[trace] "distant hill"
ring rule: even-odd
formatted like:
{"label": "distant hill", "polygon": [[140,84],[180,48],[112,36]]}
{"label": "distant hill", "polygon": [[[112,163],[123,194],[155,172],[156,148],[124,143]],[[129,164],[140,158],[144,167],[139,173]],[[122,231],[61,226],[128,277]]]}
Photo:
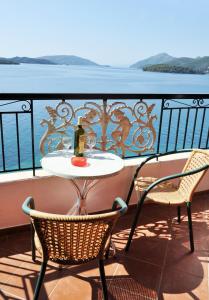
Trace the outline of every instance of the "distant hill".
{"label": "distant hill", "polygon": [[139,61],[129,67],[143,69],[144,71],[163,72],[187,73],[198,74],[204,74],[209,73],[209,56],[199,57],[195,58],[183,57],[177,58],[173,57],[166,53],[161,53],[143,60]]}
{"label": "distant hill", "polygon": [[177,58],[169,62],[169,65],[175,66],[186,67],[194,70],[195,71],[202,73],[208,73],[209,71],[209,56],[205,56],[203,57],[191,58],[185,57]]}
{"label": "distant hill", "polygon": [[0,64],[14,64],[16,65],[19,64],[9,59],[0,57]]}
{"label": "distant hill", "polygon": [[175,59],[175,57],[173,57],[166,53],[161,53],[143,60],[141,60],[131,65],[130,67],[133,68],[141,69],[146,66],[158,64],[162,64],[167,63]]}
{"label": "distant hill", "polygon": [[16,63],[20,63],[35,64],[47,64],[54,65],[55,63],[50,61],[46,59],[38,58],[23,57],[19,57],[18,56],[10,58],[10,61],[12,61]]}
{"label": "distant hill", "polygon": [[176,66],[168,64],[154,64],[156,65],[145,66],[143,69],[143,71],[155,72],[172,73],[190,74],[205,74],[205,73],[198,70],[196,70],[192,68],[180,66]]}
{"label": "distant hill", "polygon": [[48,56],[43,56],[38,58],[41,59],[45,59],[50,61],[56,64],[61,65],[80,65],[93,66],[97,66],[98,64],[90,60],[80,57],[72,55],[50,55]]}
{"label": "distant hill", "polygon": [[10,58],[0,58],[0,63],[3,64],[18,64],[22,63],[33,64],[39,64],[58,65],[76,65],[95,66],[99,66],[98,64],[90,60],[80,57],[72,55],[53,55],[49,56],[44,56],[35,58],[27,57],[18,57],[18,56]]}

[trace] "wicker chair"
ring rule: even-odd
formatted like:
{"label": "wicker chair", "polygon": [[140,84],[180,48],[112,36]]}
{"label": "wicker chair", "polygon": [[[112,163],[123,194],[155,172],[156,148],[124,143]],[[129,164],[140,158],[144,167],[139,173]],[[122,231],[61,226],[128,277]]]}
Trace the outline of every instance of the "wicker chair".
{"label": "wicker chair", "polygon": [[[104,299],[108,299],[104,267],[104,259],[109,250],[112,230],[118,219],[122,215],[127,211],[127,206],[123,200],[117,197],[113,203],[112,212],[102,214],[75,216],[51,214],[42,212],[35,210],[34,199],[30,197],[24,201],[22,208],[25,213],[30,216],[32,227],[32,257],[35,262],[35,246],[42,255],[43,260],[39,277],[36,286],[34,296],[34,300],[38,298],[41,286],[45,273],[48,259],[61,265],[78,264],[85,263],[95,259],[98,259]],[[116,210],[117,206],[121,206],[119,210]]]}
{"label": "wicker chair", "polygon": [[[206,172],[209,167],[209,151],[205,150],[201,150],[197,149],[192,151],[182,171],[182,173],[176,174],[158,179],[149,177],[147,178],[138,177],[138,174],[141,169],[149,160],[163,156],[172,154],[177,152],[173,152],[162,154],[157,154],[150,157],[145,160],[137,169],[132,183],[129,192],[128,197],[126,202],[128,204],[135,184],[135,189],[141,193],[141,195],[138,202],[136,211],[127,243],[124,251],[128,251],[131,243],[132,239],[139,217],[144,201],[152,202],[165,205],[172,205],[177,206],[178,220],[180,224],[181,210],[181,206],[186,204],[187,208],[190,243],[191,252],[195,251],[194,250],[194,246],[192,225],[191,210],[191,204],[194,191],[200,181]],[[168,180],[179,179],[179,184],[175,185]],[[178,152],[187,152],[192,150],[184,150]]]}

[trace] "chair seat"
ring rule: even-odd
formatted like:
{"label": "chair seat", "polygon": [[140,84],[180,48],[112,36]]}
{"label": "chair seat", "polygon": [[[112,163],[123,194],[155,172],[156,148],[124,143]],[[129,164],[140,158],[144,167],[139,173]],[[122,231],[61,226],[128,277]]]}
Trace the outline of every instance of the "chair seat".
{"label": "chair seat", "polygon": [[[166,182],[161,183],[152,189],[148,194],[146,198],[146,203],[148,202],[152,202],[164,204],[177,205],[184,203],[186,201],[185,197],[183,197],[178,189],[178,187],[171,182],[170,181],[166,181]],[[155,182],[158,178],[150,177],[140,177],[135,180],[135,187],[136,191],[140,193],[145,189],[151,184]]]}

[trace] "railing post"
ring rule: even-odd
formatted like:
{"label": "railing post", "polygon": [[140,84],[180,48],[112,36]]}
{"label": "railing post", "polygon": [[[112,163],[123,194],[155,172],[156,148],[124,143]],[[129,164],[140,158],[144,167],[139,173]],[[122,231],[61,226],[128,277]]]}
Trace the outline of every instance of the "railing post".
{"label": "railing post", "polygon": [[205,121],[206,108],[203,108],[203,114],[201,127],[200,134],[199,143],[198,144],[198,148],[200,148],[203,134],[204,123]]}
{"label": "railing post", "polygon": [[32,144],[31,142],[32,146],[31,144],[32,150],[32,166],[33,176],[35,176],[35,147],[34,142],[35,144],[34,131],[34,115],[33,100],[29,100],[31,101],[31,140]]}
{"label": "railing post", "polygon": [[17,150],[18,164],[18,168],[21,169],[20,154],[20,147],[19,132],[19,124],[18,113],[15,114],[16,124],[16,130],[17,146]]}
{"label": "railing post", "polygon": [[182,109],[179,109],[178,112],[177,127],[176,131],[175,146],[175,152],[177,150],[177,146],[179,135],[179,129],[180,121],[181,117]]}
{"label": "railing post", "polygon": [[184,133],[183,146],[183,150],[185,148],[186,142],[187,133],[188,123],[190,111],[189,107],[186,111],[187,111],[186,121],[186,125]]}
{"label": "railing post", "polygon": [[102,100],[103,102],[103,111],[102,128],[102,134],[101,139],[102,151],[105,151],[106,150],[107,142],[107,134],[106,136],[107,128],[107,121],[108,123],[107,118],[107,100],[106,98]]}
{"label": "railing post", "polygon": [[3,125],[2,119],[2,115],[0,112],[0,125],[1,141],[1,145],[2,157],[3,171],[5,171],[5,153],[4,144],[4,140]]}
{"label": "railing post", "polygon": [[161,135],[162,121],[163,113],[164,101],[166,100],[162,99],[161,104],[161,110],[160,115],[159,126],[158,137],[157,152],[156,150],[157,154],[159,154],[160,147]]}

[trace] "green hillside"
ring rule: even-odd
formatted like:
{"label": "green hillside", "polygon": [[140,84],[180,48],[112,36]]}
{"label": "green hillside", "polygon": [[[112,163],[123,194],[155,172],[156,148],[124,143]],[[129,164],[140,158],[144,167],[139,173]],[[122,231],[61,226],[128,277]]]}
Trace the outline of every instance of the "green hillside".
{"label": "green hillside", "polygon": [[167,64],[157,64],[155,65],[147,66],[143,68],[143,71],[156,72],[173,73],[191,74],[204,74],[204,72],[201,72],[191,68],[179,66],[175,66]]}
{"label": "green hillside", "polygon": [[205,57],[189,58],[184,57],[176,59],[175,59],[169,62],[169,65],[185,67],[190,68],[198,72],[202,73],[208,73],[209,69],[209,56],[203,56]]}
{"label": "green hillside", "polygon": [[9,65],[14,64],[12,65],[17,65],[20,64],[12,61],[12,60],[4,58],[0,58],[0,64],[4,64]]}

